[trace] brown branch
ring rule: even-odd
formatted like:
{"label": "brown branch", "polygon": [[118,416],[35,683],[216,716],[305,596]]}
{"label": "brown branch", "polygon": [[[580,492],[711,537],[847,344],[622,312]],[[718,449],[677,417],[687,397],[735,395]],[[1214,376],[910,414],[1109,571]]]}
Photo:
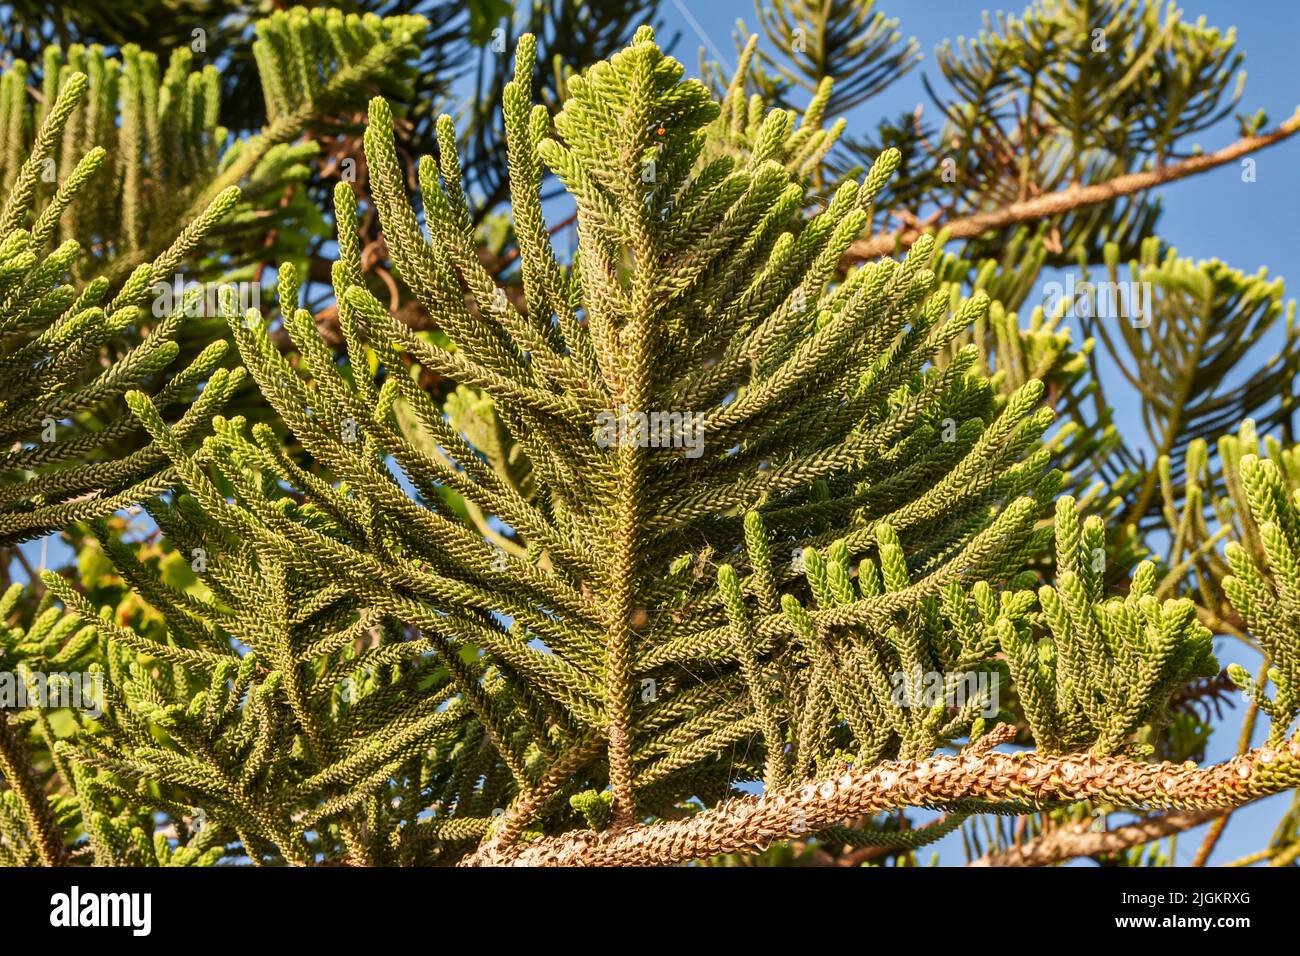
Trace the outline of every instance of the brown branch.
{"label": "brown branch", "polygon": [[[1077,185],[1010,204],[999,209],[949,221],[944,227],[953,239],[971,238],[986,232],[1063,213],[1084,206],[1100,204],[1213,169],[1284,140],[1300,131],[1300,110],[1271,132],[1243,138],[1216,152],[1192,157],[1173,165],[1118,176],[1108,181],[1085,186]],[[905,228],[854,242],[843,257],[849,262],[878,258],[910,247],[923,233],[915,228]]]}
{"label": "brown branch", "polygon": [[1221,811],[1211,809],[1177,812],[1150,818],[1112,830],[1099,832],[1090,830],[1091,821],[1072,823],[1047,833],[1023,845],[987,854],[968,865],[976,867],[1003,867],[1044,866],[1079,857],[1114,853],[1192,828],[1215,818]]}
{"label": "brown branch", "polygon": [[5,549],[16,558],[28,577],[28,586],[32,588],[35,595],[39,597],[44,592],[45,588],[39,574],[32,566],[19,547]]}
{"label": "brown branch", "polygon": [[1217,845],[1231,816],[1231,810],[1219,813],[1209,829],[1191,864],[1194,867],[1204,867],[1208,861],[1209,855]]}
{"label": "brown branch", "polygon": [[646,866],[669,865],[719,854],[757,852],[774,842],[817,832],[848,818],[909,806],[940,807],[963,801],[1036,805],[1091,800],[1122,808],[1222,809],[1300,785],[1300,740],[1292,740],[1282,749],[1261,748],[1204,770],[1184,765],[1142,763],[1126,758],[1078,754],[1055,756],[972,752],[923,760],[890,762],[752,798],[725,803],[688,819],[603,831],[579,831],[506,848],[489,843],[460,865]]}

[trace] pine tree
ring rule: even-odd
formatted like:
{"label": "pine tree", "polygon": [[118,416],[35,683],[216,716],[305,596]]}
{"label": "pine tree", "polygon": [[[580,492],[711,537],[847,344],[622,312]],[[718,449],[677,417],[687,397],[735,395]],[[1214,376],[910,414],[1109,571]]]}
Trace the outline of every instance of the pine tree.
{"label": "pine tree", "polygon": [[[40,703],[0,717],[0,859],[9,864],[198,865],[244,858],[260,864],[665,864],[759,853],[784,840],[849,859],[902,858],[978,819],[1021,817],[1035,837],[1051,822],[1166,809],[1134,847],[1300,783],[1300,628],[1296,451],[1245,424],[1211,450],[1205,439],[1237,423],[1289,425],[1293,337],[1250,385],[1216,395],[1208,389],[1283,312],[1280,285],[1140,242],[1129,269],[1154,287],[1148,324],[1123,330],[1160,459],[1148,472],[1113,427],[1096,381],[1097,362],[1126,357],[1101,323],[1076,348],[1063,321],[1074,298],[1019,314],[1052,256],[1118,273],[1150,213],[1079,198],[1150,157],[1177,160],[1180,141],[1218,106],[1232,44],[1202,25],[1184,30],[1150,5],[1107,8],[1133,58],[1052,73],[1025,112],[1021,149],[1075,183],[1039,225],[980,172],[987,124],[965,130],[970,174],[941,231],[879,231],[895,178],[906,151],[883,148],[852,177],[842,122],[826,123],[837,71],[822,62],[803,110],[768,103],[753,36],[725,87],[692,79],[643,26],[624,49],[566,78],[555,108],[537,103],[537,38],[521,35],[501,105],[517,284],[489,270],[455,120],[437,117],[435,150],[405,175],[392,96],[371,98],[364,141],[367,187],[397,279],[437,323],[437,336],[410,328],[363,262],[364,212],[350,182],[334,188],[332,302],[341,340],[323,338],[294,255],[280,264],[274,313],[219,299],[225,327],[193,362],[172,373],[184,301],[88,385],[78,380],[107,341],[136,326],[150,286],[202,247],[240,256],[239,194],[222,183],[255,185],[253,204],[280,193],[308,146],[287,146],[315,111],[407,58],[417,23],[294,11],[266,21],[257,50],[271,123],[218,160],[214,74],[169,70],[169,87],[137,52],[106,68],[147,107],[113,134],[163,123],[175,90],[191,97],[179,159],[114,147],[123,203],[75,206],[107,152],[91,148],[51,199],[38,200],[37,176],[93,84],[47,56],[46,87],[58,92],[28,155],[5,139],[9,178],[0,232],[1,319],[14,337],[0,420],[29,442],[37,424],[124,402],[122,417],[68,439],[54,459],[24,447],[13,467],[76,463],[11,482],[8,537],[88,521],[80,578],[46,570],[39,598],[14,585],[0,602],[0,667],[30,687],[38,674],[91,674],[102,689],[102,714],[55,720]],[[212,176],[177,208],[209,202],[152,261],[132,231],[144,155],[154,183],[176,162]],[[1198,768],[1196,703],[1232,685],[1272,721],[1268,745]],[[1171,99],[1206,74],[1219,85],[1157,130],[1128,73],[1158,63]],[[1090,33],[1082,5],[1035,7],[1039,31],[1008,22],[1001,42],[1022,51]],[[553,176],[574,206],[575,256],[557,256],[541,197]],[[858,99],[908,65],[875,20],[876,41],[850,51],[850,63],[885,61]],[[1268,657],[1258,677],[1215,659],[1214,636],[1250,636]],[[1036,840],[977,851],[980,862],[1056,863],[1070,852]],[[1066,108],[1072,84],[1106,87],[1121,129]],[[47,250],[62,228],[118,238],[79,273],[76,241]],[[161,540],[140,548],[108,513],[139,502]],[[0,105],[6,131],[27,122],[21,81],[6,79]],[[271,411],[260,420],[230,406],[245,373]],[[1289,815],[1267,857],[1289,863],[1300,851]],[[765,24],[775,40],[815,11],[784,7]],[[354,65],[337,88],[318,67],[323,49]],[[903,830],[894,810],[943,808],[931,825]],[[1060,183],[1025,164],[1020,181],[1048,199]],[[1179,30],[1187,65],[1147,34]],[[872,5],[841,4],[816,17],[865,19]],[[995,66],[980,66],[940,61],[971,84]],[[115,456],[110,444],[139,429],[137,449]],[[1152,526],[1169,529],[1167,555],[1156,557]]]}

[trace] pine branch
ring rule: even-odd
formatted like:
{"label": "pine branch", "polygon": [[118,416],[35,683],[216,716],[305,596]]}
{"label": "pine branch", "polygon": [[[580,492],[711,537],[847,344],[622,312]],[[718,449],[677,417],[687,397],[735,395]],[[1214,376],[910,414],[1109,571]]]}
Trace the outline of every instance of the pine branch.
{"label": "pine branch", "polygon": [[[1300,111],[1271,132],[1244,137],[1210,154],[1195,156],[1171,165],[1117,176],[1105,182],[1071,186],[1059,191],[1008,204],[997,210],[942,222],[939,227],[951,238],[970,238],[1018,224],[1051,217],[1087,206],[1107,203],[1231,163],[1242,157],[1288,139],[1300,130]],[[925,232],[913,227],[905,227],[894,232],[882,234],[855,242],[846,253],[845,262],[859,262],[893,254],[914,244]]]}
{"label": "pine branch", "polygon": [[599,833],[586,832],[538,840],[496,854],[487,849],[461,865],[607,866],[670,865],[723,853],[756,852],[777,841],[829,826],[848,817],[878,813],[906,806],[941,806],[962,800],[1044,803],[1095,799],[1120,809],[1185,808],[1192,811],[1228,808],[1300,785],[1300,740],[1293,739],[1282,748],[1259,748],[1221,764],[1201,769],[1086,756],[1048,757],[1035,754],[973,754],[916,761],[886,762],[870,769],[855,770],[755,798],[738,799],[683,820]]}
{"label": "pine branch", "polygon": [[1081,857],[1095,857],[1112,854],[1196,827],[1219,816],[1221,811],[1210,809],[1175,812],[1149,818],[1111,830],[1095,831],[1091,821],[1069,824],[1055,828],[1039,837],[1022,845],[987,854],[968,865],[976,867],[1047,866]]}

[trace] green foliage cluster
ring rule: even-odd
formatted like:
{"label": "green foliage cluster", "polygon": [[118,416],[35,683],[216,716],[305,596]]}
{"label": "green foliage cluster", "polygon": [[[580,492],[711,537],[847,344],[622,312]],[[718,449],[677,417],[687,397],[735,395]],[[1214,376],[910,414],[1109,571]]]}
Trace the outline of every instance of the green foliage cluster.
{"label": "green foliage cluster", "polygon": [[[22,62],[0,76],[0,358],[0,539],[9,544],[65,527],[79,546],[78,575],[48,571],[0,601],[0,670],[102,675],[102,715],[36,705],[0,715],[0,860],[8,864],[463,863],[481,848],[680,818],[758,786],[774,791],[856,768],[1008,743],[1107,762],[1200,756],[1210,727],[1196,705],[1234,682],[1271,721],[1271,744],[1286,744],[1300,706],[1300,452],[1255,431],[1289,427],[1298,354],[1280,282],[1182,258],[1149,234],[1159,212],[1143,198],[1082,208],[952,245],[948,230],[923,234],[895,256],[850,262],[887,209],[937,203],[948,219],[1178,157],[1181,141],[1219,119],[1237,57],[1231,37],[1145,4],[1041,2],[937,60],[959,100],[945,105],[943,142],[959,144],[958,190],[914,165],[929,155],[924,129],[891,127],[892,147],[852,139],[827,115],[862,103],[911,66],[917,52],[869,2],[783,3],[759,12],[771,51],[746,38],[736,75],[709,88],[657,44],[635,5],[537,5],[500,82],[501,118],[394,110],[434,81],[414,66],[444,21],[290,8],[250,28],[266,123],[249,137],[222,126],[223,76],[182,48],[167,63],[139,46],[51,48],[41,61],[39,98]],[[781,860],[868,851],[900,861],[955,830],[981,853],[973,819],[1021,814],[1031,834],[1104,808],[968,800],[918,831],[868,817],[829,828]],[[1079,300],[1034,304],[1045,266],[1066,262],[1150,286],[1150,315],[1086,313],[1079,344],[1068,329]],[[334,261],[310,242],[321,136],[373,93],[363,139],[364,181],[333,184]],[[1136,388],[1157,460],[1151,469],[1113,425],[1097,368],[1113,360]],[[1217,388],[1286,314],[1283,349],[1242,386]],[[562,259],[543,202],[557,183],[573,211],[574,255]],[[1260,677],[1217,663],[1214,637],[1241,638],[1268,659]],[[587,24],[600,60],[573,71],[574,43],[544,29],[566,15]],[[275,307],[241,308],[228,282],[260,278],[278,260]],[[180,271],[205,283],[156,315],[149,296]],[[480,7],[468,27],[485,44],[496,8]],[[136,504],[148,541],[112,515]],[[1096,57],[1094,23],[1122,56]],[[214,315],[199,303],[207,286],[222,286]],[[1293,824],[1270,852],[1291,854]]]}

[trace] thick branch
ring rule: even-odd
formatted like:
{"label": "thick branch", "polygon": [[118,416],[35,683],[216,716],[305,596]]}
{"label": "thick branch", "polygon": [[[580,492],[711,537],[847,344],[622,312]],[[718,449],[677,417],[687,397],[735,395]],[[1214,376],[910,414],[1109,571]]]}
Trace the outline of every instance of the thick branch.
{"label": "thick branch", "polygon": [[968,753],[916,761],[888,762],[760,797],[729,802],[684,820],[600,832],[582,831],[499,850],[487,846],[461,865],[641,866],[674,864],[724,853],[758,852],[774,842],[823,830],[847,818],[905,807],[941,807],[969,799],[989,803],[1040,804],[1091,800],[1122,808],[1223,809],[1300,785],[1300,740],[1293,740],[1283,749],[1260,748],[1209,768],[1143,763],[1120,757],[1096,757],[1089,755],[1045,756],[1036,754]]}
{"label": "thick branch", "polygon": [[1090,829],[1091,821],[1072,823],[1048,832],[1023,845],[985,855],[969,864],[976,867],[1044,866],[1080,857],[1115,853],[1173,834],[1185,831],[1215,818],[1221,811],[1209,809],[1176,812],[1143,820],[1113,830],[1097,832]]}
{"label": "thick branch", "polygon": [[[996,210],[953,220],[942,225],[954,239],[972,238],[986,232],[1063,213],[1080,207],[1108,202],[1124,196],[1143,191],[1230,163],[1248,154],[1285,140],[1300,130],[1300,111],[1271,132],[1241,139],[1214,153],[1192,157],[1182,162],[1149,170],[1121,175],[1102,183],[1078,185],[1011,204]],[[852,262],[877,258],[909,248],[924,232],[913,225],[855,242],[845,254],[845,261]]]}

